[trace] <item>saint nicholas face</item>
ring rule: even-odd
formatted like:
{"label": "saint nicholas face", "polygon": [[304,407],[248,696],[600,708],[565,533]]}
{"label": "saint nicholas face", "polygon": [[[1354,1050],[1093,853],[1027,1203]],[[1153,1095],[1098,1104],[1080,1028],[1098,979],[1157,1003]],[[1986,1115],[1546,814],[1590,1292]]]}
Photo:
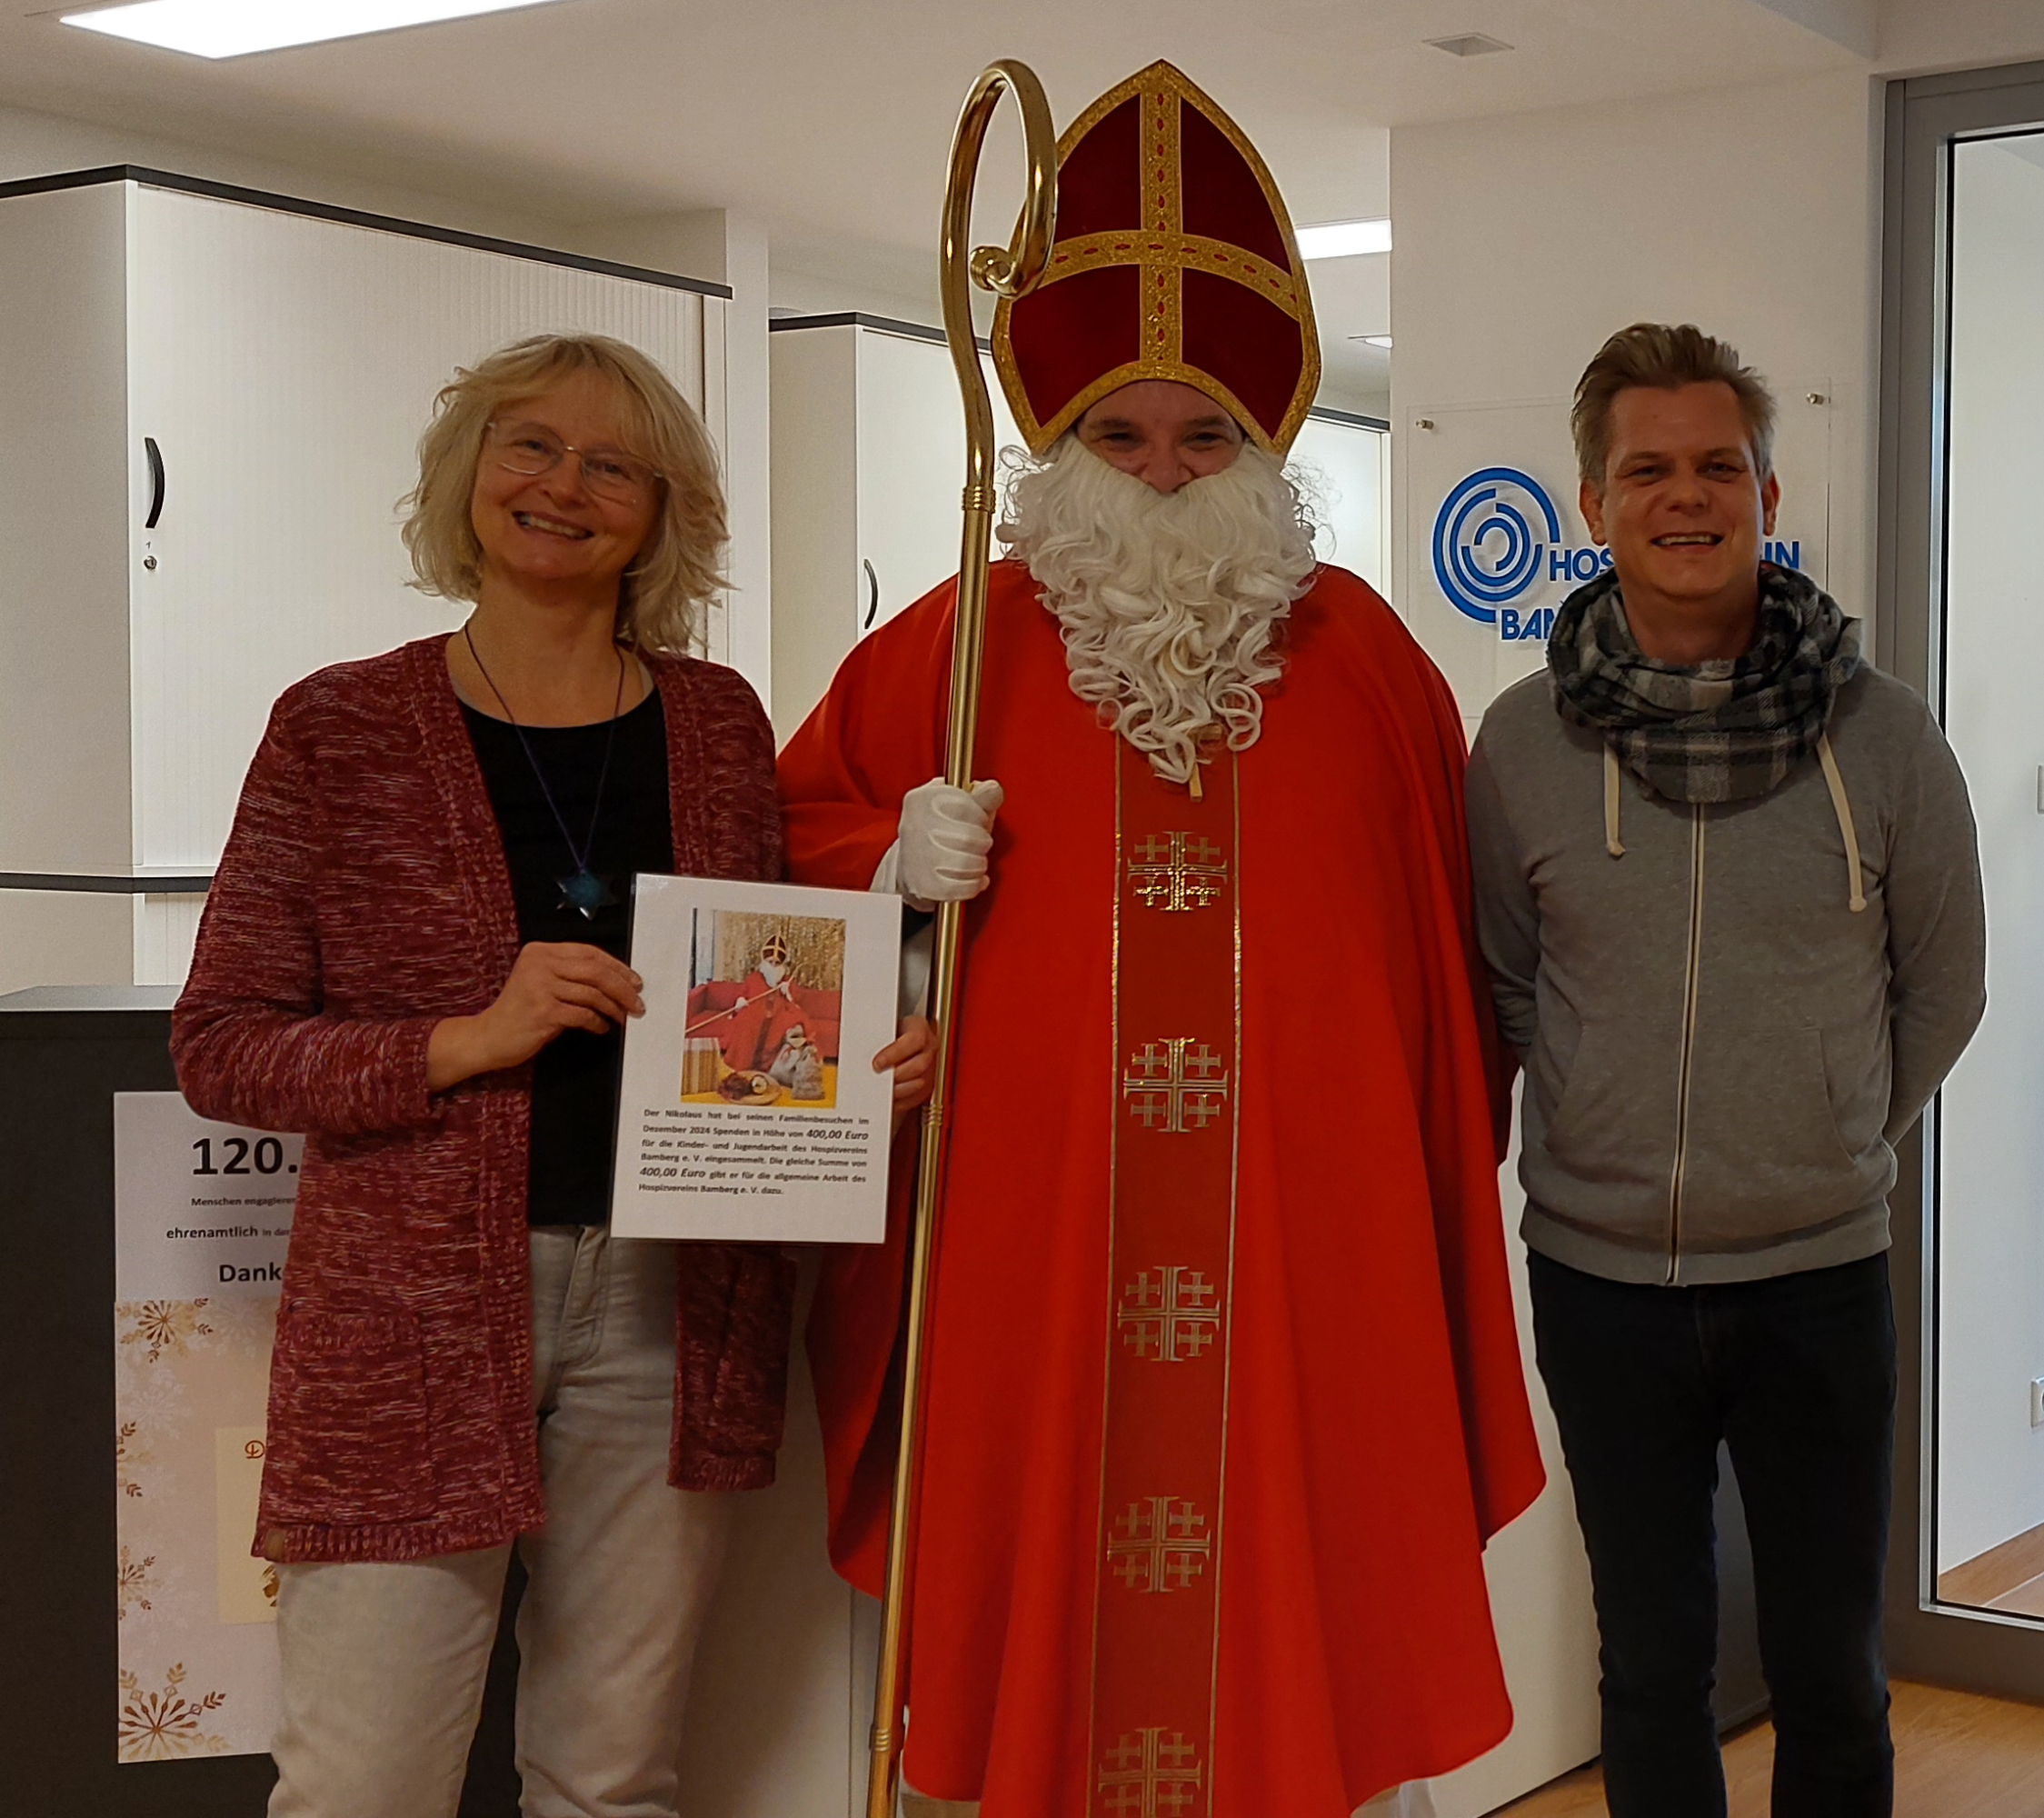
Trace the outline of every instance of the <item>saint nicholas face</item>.
{"label": "saint nicholas face", "polygon": [[1166,494],[1174,494],[1191,481],[1221,472],[1235,461],[1246,441],[1241,428],[1229,414],[1198,388],[1173,380],[1152,379],[1135,382],[1112,392],[1088,409],[1074,426],[1078,440],[1100,458]]}

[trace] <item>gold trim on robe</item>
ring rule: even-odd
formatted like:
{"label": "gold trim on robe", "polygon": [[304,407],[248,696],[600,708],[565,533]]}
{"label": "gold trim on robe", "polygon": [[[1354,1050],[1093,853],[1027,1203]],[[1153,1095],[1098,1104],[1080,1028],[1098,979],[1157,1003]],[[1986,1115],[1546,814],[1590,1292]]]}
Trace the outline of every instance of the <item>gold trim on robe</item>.
{"label": "gold trim on robe", "polygon": [[1092,1693],[1092,1813],[1102,1818],[1177,1818],[1211,1813],[1218,1668],[1241,1048],[1237,760],[1229,753],[1209,766],[1201,799],[1155,775],[1144,756],[1118,738],[1115,871],[1113,1142],[1108,1256],[1106,1361]]}

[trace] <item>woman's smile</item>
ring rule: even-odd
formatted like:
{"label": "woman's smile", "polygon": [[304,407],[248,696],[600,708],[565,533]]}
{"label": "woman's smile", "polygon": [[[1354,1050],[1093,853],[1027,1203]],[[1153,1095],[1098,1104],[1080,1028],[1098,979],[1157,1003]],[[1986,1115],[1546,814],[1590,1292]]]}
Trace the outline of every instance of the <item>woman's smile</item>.
{"label": "woman's smile", "polygon": [[516,523],[525,531],[559,538],[579,541],[590,538],[595,534],[586,527],[579,526],[562,519],[529,511],[519,511],[513,514]]}

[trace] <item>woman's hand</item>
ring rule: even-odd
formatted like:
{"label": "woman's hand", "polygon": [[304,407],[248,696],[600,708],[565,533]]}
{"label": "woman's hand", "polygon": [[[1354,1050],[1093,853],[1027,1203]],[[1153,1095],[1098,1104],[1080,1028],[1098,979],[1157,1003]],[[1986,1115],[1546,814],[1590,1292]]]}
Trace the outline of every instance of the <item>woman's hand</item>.
{"label": "woman's hand", "polygon": [[892,1097],[893,1128],[897,1133],[906,1114],[930,1099],[934,1087],[937,1059],[936,1029],[925,1017],[911,1016],[903,1019],[899,1037],[875,1055],[872,1064],[876,1073],[893,1069]]}
{"label": "woman's hand", "polygon": [[624,964],[595,946],[572,943],[531,943],[522,948],[502,993],[487,1009],[475,1014],[444,1019],[433,1030],[427,1053],[428,1090],[443,1092],[466,1078],[522,1064],[566,1029],[600,1033],[643,1012],[643,980]]}

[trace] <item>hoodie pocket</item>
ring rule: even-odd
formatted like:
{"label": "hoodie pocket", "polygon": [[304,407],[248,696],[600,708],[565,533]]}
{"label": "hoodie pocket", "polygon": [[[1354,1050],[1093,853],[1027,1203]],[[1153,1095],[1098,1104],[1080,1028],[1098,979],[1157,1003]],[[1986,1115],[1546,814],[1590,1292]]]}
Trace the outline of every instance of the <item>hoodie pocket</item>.
{"label": "hoodie pocket", "polygon": [[1683,1200],[1684,1249],[1750,1248],[1860,1209],[1879,1193],[1870,1188],[1841,1138],[1826,1065],[1823,1032],[1814,1024],[1759,1023],[1747,1026],[1708,1029],[1693,1062]]}
{"label": "hoodie pocket", "polygon": [[368,1312],[327,1311],[298,1303],[288,1306],[280,1319],[273,1363],[264,1495],[265,1521],[351,1525],[418,1520],[433,1513],[435,1484],[421,1337],[415,1317],[401,1306]]}
{"label": "hoodie pocket", "polygon": [[1528,1185],[1555,1209],[1610,1217],[1613,1205],[1581,1205],[1578,1188],[1624,1189],[1627,1205],[1635,1205],[1638,1190],[1665,1189],[1668,1153],[1673,1138],[1677,1067],[1667,1037],[1643,1018],[1616,1016],[1585,1025],[1567,1067],[1560,1094],[1544,1134],[1545,1165],[1560,1177],[1552,1186],[1530,1177]]}

